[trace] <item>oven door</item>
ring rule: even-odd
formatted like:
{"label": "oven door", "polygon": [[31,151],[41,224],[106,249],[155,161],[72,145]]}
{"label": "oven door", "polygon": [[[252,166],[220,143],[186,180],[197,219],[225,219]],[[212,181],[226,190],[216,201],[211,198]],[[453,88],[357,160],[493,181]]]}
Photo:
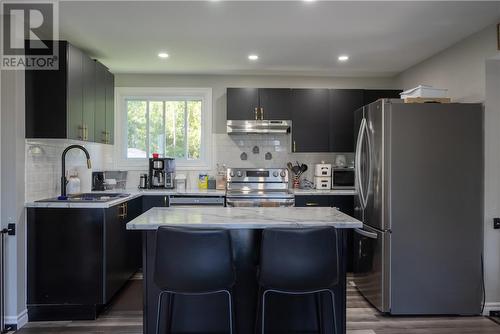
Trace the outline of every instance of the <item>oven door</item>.
{"label": "oven door", "polygon": [[244,197],[241,196],[237,197],[226,197],[226,203],[228,207],[289,207],[294,206],[294,198],[275,198],[253,197]]}
{"label": "oven door", "polygon": [[354,246],[353,273],[353,280],[360,293],[374,306],[381,312],[390,312],[390,247],[391,235],[389,231],[381,231],[365,225],[362,229],[355,229],[353,238]]}

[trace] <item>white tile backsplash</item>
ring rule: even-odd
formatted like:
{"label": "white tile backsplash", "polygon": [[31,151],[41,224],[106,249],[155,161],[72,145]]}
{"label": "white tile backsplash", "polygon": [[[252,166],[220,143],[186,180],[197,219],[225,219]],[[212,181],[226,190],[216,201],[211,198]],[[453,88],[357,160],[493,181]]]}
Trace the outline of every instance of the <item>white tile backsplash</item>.
{"label": "white tile backsplash", "polygon": [[60,192],[61,162],[61,155],[63,151],[68,145],[75,144],[79,144],[83,146],[88,150],[91,157],[92,165],[92,170],[87,168],[85,155],[81,150],[75,149],[69,151],[66,156],[66,171],[77,170],[81,183],[81,191],[86,192],[91,190],[91,181],[92,171],[93,170],[113,169],[113,146],[109,145],[94,143],[84,143],[79,141],[56,139],[27,139],[25,147],[26,160],[25,169],[25,185],[26,201],[30,201],[57,196]]}
{"label": "white tile backsplash", "polygon": [[[279,135],[240,135],[214,134],[214,165],[211,170],[195,171],[184,171],[179,167],[176,172],[187,176],[187,189],[197,189],[198,173],[204,172],[214,176],[216,169],[216,164],[224,164],[228,167],[243,168],[285,168],[288,161],[293,163],[297,161],[308,165],[308,171],[302,176],[312,181],[314,174],[314,164],[324,161],[333,164],[337,153],[291,153],[290,146],[291,136],[283,134]],[[43,140],[26,140],[26,200],[30,201],[57,196],[60,192],[61,160],[61,155],[64,148],[71,144],[80,144],[87,148],[91,156],[93,170],[114,170],[113,146],[95,143],[85,143],[71,140],[45,139]],[[85,157],[82,151],[74,149],[68,152],[66,162],[67,170],[76,169],[79,174],[82,191],[91,191],[91,170],[87,170]],[[137,189],[140,173],[147,173],[147,165],[143,171],[134,170],[128,171],[127,188]],[[355,155],[349,152],[346,156],[348,163],[352,162]],[[244,161],[240,159],[241,152],[246,152],[248,159]],[[259,153],[255,154],[251,151],[255,145],[259,147]],[[268,151],[272,154],[272,160],[266,160],[265,156]]]}

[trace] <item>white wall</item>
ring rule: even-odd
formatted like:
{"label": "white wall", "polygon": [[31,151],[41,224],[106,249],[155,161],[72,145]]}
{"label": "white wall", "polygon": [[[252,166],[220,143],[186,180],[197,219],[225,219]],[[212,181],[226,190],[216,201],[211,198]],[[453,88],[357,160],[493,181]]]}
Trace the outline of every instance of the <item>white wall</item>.
{"label": "white wall", "polygon": [[493,217],[500,217],[500,152],[499,148],[500,138],[500,101],[500,57],[499,59],[486,61],[486,92],[485,115],[485,215],[484,226],[485,232],[484,236],[486,289],[487,303],[486,312],[493,309],[500,310],[500,230],[496,230],[492,229],[492,221]]}
{"label": "white wall", "polygon": [[388,89],[399,88],[393,78],[370,78],[312,77],[280,76],[233,76],[211,75],[176,75],[154,74],[115,74],[115,86],[120,87],[208,87],[212,88],[213,114],[213,132],[221,134],[226,132],[226,87],[233,87],[290,88],[364,88],[368,89],[373,88]]}
{"label": "white wall", "polygon": [[420,84],[426,84],[441,88],[445,88],[449,89],[449,96],[456,102],[484,102],[485,96],[485,60],[492,56],[497,52],[496,35],[496,25],[492,25],[473,35],[423,62],[418,64],[403,72],[396,78],[398,85],[406,89],[414,87]]}
{"label": "white wall", "polygon": [[21,326],[27,321],[26,306],[26,267],[25,254],[26,246],[25,239],[24,180],[24,127],[24,73],[20,71],[2,71],[1,80],[1,154],[1,191],[2,195],[1,200],[1,216],[2,228],[11,223],[16,224],[16,236],[6,236],[6,280],[5,284],[6,296],[6,323]]}
{"label": "white wall", "polygon": [[500,230],[492,230],[492,217],[500,217],[500,154],[498,149],[500,141],[500,134],[498,130],[500,126],[500,61],[491,61],[485,66],[488,59],[499,55],[496,39],[496,26],[492,25],[417,65],[400,74],[397,78],[397,82],[405,89],[411,88],[421,84],[428,84],[436,87],[449,89],[449,96],[456,102],[486,102],[485,115],[485,194],[484,233],[485,278],[486,284],[486,303],[485,314],[494,309],[500,311]]}

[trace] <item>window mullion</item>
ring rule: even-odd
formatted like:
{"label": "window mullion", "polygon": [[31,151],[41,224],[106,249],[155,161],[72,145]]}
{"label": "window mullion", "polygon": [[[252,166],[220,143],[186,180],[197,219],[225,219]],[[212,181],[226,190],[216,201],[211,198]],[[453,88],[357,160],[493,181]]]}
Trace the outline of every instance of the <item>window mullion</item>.
{"label": "window mullion", "polygon": [[166,157],[167,155],[167,144],[166,140],[167,140],[166,121],[166,110],[165,101],[162,101],[163,114],[162,119],[162,126],[164,139],[163,142],[163,156]]}
{"label": "window mullion", "polygon": [[184,127],[185,145],[185,153],[184,157],[187,161],[188,159],[188,113],[187,104],[187,100],[184,100],[184,111],[185,117]]}
{"label": "window mullion", "polygon": [[147,103],[146,106],[146,152],[147,154],[146,159],[147,159],[151,156],[150,147],[150,137],[149,132],[150,134],[150,127],[149,129],[150,123],[149,111],[150,105],[150,101],[148,100],[145,102]]}

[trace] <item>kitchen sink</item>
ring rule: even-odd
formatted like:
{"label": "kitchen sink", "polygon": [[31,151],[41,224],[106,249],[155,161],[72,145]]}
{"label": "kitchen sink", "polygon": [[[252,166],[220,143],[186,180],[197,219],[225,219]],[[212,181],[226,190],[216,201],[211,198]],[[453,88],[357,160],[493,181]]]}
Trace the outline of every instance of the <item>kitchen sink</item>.
{"label": "kitchen sink", "polygon": [[121,198],[127,197],[131,194],[125,193],[81,193],[83,194],[72,195],[68,196],[67,199],[52,198],[36,201],[37,202],[105,202]]}

